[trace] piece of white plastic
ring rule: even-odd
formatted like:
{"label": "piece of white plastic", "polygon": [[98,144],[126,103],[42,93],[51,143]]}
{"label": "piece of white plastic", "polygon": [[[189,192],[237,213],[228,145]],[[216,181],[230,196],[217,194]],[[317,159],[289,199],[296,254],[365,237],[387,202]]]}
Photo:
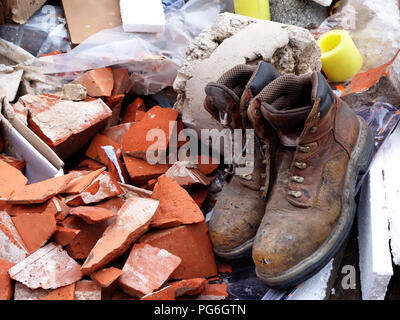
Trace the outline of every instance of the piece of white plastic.
{"label": "piece of white plastic", "polygon": [[165,18],[162,1],[160,0],[120,0],[120,4],[121,14],[123,24],[123,28],[125,32],[136,32],[153,33],[164,32],[165,28]]}
{"label": "piece of white plastic", "polygon": [[332,0],[312,0],[315,2],[323,6],[327,7],[331,5],[332,4]]}

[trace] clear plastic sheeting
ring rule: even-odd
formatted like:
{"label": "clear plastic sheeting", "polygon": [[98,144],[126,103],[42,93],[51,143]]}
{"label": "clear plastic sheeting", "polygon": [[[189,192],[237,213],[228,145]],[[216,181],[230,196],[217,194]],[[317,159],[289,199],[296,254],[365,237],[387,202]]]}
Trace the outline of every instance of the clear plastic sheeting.
{"label": "clear plastic sheeting", "polygon": [[144,95],[154,94],[166,87],[172,85],[179,67],[186,57],[186,50],[189,43],[204,29],[210,27],[218,14],[225,11],[229,8],[229,1],[207,0],[192,0],[179,9],[172,5],[165,7],[166,28],[164,33],[151,34],[137,33],[125,33],[121,27],[103,30],[90,37],[68,53],[59,55],[44,57],[37,60],[33,66],[39,69],[46,74],[62,74],[65,81],[73,80],[79,73],[87,70],[109,66],[128,66],[132,73],[132,79],[139,84],[133,86],[133,94]]}
{"label": "clear plastic sheeting", "polygon": [[361,71],[366,71],[377,67],[389,61],[396,53],[400,48],[400,21],[399,17],[400,13],[398,0],[386,0],[382,1],[370,0],[343,0],[333,15],[328,18],[316,29],[312,31],[316,38],[328,31],[334,29],[343,29],[348,31],[362,55],[364,59],[364,64]]}
{"label": "clear plastic sheeting", "polygon": [[26,50],[34,56],[39,58],[42,54],[46,54],[60,50],[63,52],[67,52],[71,50],[66,24],[61,7],[57,6],[45,5],[23,25],[15,24],[8,24],[0,25],[0,38],[9,41]]}

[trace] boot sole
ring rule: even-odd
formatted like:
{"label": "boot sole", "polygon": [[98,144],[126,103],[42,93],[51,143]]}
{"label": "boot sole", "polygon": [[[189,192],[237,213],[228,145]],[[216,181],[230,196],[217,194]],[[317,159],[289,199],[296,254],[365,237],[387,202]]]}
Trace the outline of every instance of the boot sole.
{"label": "boot sole", "polygon": [[248,258],[250,258],[252,253],[252,249],[255,237],[252,238],[241,245],[233,249],[229,250],[218,250],[214,248],[214,253],[221,258],[227,260],[242,260]]}
{"label": "boot sole", "polygon": [[359,118],[360,126],[360,132],[358,140],[349,161],[342,197],[342,211],[337,225],[326,241],[313,254],[285,272],[272,276],[263,274],[255,268],[257,276],[264,282],[271,287],[281,289],[293,287],[303,282],[320,271],[334,257],[341,247],[348,236],[352,227],[356,213],[355,192],[358,173],[366,173],[374,154],[374,137],[372,132],[365,122]]}

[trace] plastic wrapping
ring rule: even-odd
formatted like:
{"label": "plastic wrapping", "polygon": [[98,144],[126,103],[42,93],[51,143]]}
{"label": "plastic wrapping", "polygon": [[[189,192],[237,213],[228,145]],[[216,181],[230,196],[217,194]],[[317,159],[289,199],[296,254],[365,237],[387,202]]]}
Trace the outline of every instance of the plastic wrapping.
{"label": "plastic wrapping", "polygon": [[328,31],[334,29],[343,29],[348,31],[356,44],[364,59],[364,64],[361,71],[366,71],[377,67],[385,63],[391,59],[400,48],[400,40],[399,36],[400,30],[400,16],[398,0],[387,0],[383,1],[369,0],[343,0],[333,15],[328,18],[316,29],[311,31],[316,38]]}
{"label": "plastic wrapping", "polygon": [[103,30],[90,37],[68,53],[54,56],[50,56],[37,59],[33,66],[39,69],[46,74],[62,74],[65,81],[75,79],[78,73],[88,70],[108,66],[128,66],[132,73],[132,78],[137,85],[133,85],[133,94],[144,95],[154,94],[166,87],[172,85],[179,67],[186,57],[186,50],[189,43],[204,29],[210,27],[218,14],[227,10],[230,1],[206,0],[192,0],[179,9],[172,5],[165,7],[166,28],[164,33],[151,34],[127,33],[123,32],[122,26],[115,28]]}
{"label": "plastic wrapping", "polygon": [[23,25],[13,24],[8,24],[0,25],[0,38],[13,43],[26,50],[34,56],[39,58],[42,54],[46,54],[60,50],[63,52],[67,52],[71,50],[66,27],[66,23],[63,17],[63,10],[58,6],[45,5]]}

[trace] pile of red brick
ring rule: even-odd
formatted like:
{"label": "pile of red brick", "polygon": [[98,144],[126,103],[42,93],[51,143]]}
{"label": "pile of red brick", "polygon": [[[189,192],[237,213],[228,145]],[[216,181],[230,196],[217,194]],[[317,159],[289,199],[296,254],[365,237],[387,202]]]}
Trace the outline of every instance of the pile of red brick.
{"label": "pile of red brick", "polygon": [[[1,154],[0,159],[0,299],[31,300],[70,300],[151,299],[224,299],[228,296],[225,283],[218,283],[220,272],[230,272],[226,265],[217,266],[203,213],[200,209],[207,196],[216,165],[208,164],[190,167],[184,162],[150,165],[144,158],[146,150],[153,142],[146,142],[146,132],[154,127],[168,132],[168,121],[178,121],[178,130],[184,129],[175,110],[158,106],[147,108],[141,99],[137,98],[125,108],[120,108],[129,86],[128,70],[104,68],[86,73],[81,80],[89,93],[85,101],[65,101],[56,96],[49,95],[21,97],[14,109],[26,118],[27,125],[64,159],[86,142],[85,160],[64,175],[29,185],[23,173],[25,163]],[[102,147],[111,146],[117,162],[113,161]],[[3,145],[0,138],[0,153]]]}

